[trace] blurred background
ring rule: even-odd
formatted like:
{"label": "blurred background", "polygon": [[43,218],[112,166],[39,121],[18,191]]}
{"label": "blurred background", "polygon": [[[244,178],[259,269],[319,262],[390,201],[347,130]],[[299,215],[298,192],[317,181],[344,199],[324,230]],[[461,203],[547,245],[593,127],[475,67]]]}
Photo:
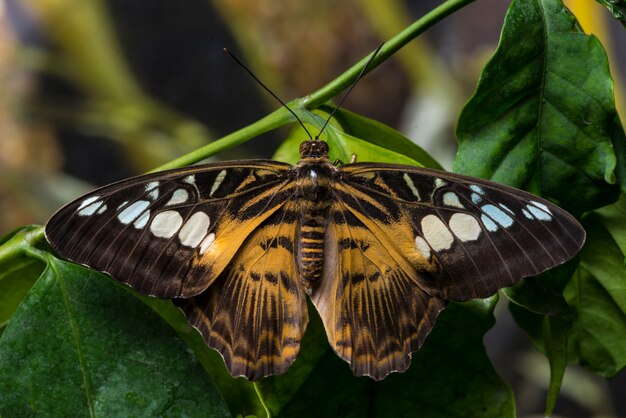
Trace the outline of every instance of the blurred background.
{"label": "blurred background", "polygon": [[[432,0],[354,0],[306,2],[267,0],[0,0],[0,229],[0,236],[20,225],[43,222],[64,203],[97,186],[146,171],[259,119],[278,106],[222,49],[228,46],[284,101],[303,96],[330,81],[371,50],[440,3]],[[451,167],[456,146],[453,129],[460,110],[472,93],[481,69],[495,49],[509,1],[479,0],[438,24],[363,79],[344,107],[392,126],[430,152],[447,168]],[[520,417],[542,416],[549,371],[546,359],[531,347],[525,335],[515,326],[501,303],[497,325],[485,338],[490,355],[499,373],[514,387]],[[555,415],[566,417],[626,417],[626,371],[608,382],[579,368],[568,368]],[[598,4],[591,0],[567,1],[586,31],[598,35],[607,50],[616,82],[617,103],[623,122],[626,118],[626,29]],[[221,159],[270,157],[288,130],[272,132],[217,156]]]}

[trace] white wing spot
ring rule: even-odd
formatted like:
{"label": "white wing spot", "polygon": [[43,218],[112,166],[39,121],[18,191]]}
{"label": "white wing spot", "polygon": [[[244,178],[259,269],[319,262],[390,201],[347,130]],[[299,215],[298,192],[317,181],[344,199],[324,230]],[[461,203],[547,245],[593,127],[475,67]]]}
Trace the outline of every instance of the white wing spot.
{"label": "white wing spot", "polygon": [[150,204],[150,202],[146,200],[139,200],[130,205],[120,212],[117,217],[120,222],[124,224],[129,224],[134,221],[147,209]]}
{"label": "white wing spot", "polygon": [[226,175],[226,170],[221,170],[218,174],[214,182],[210,191],[209,196],[212,196],[215,191],[216,191],[223,181]]}
{"label": "white wing spot", "polygon": [[449,249],[454,241],[453,237],[447,226],[442,222],[440,218],[434,215],[428,215],[421,219],[422,234],[430,246],[435,251],[437,251]]}
{"label": "white wing spot", "polygon": [[544,204],[540,202],[531,200],[530,203],[536,206],[549,214],[553,214],[552,213],[548,207]]}
{"label": "white wing spot", "polygon": [[484,195],[484,193],[485,193],[483,188],[477,185],[470,185],[469,188],[476,193],[477,193],[480,195]]}
{"label": "white wing spot", "polygon": [[498,204],[498,205],[507,212],[512,215],[514,215],[513,209],[512,211],[508,206],[507,206],[501,203]]}
{"label": "white wing spot", "polygon": [[209,248],[213,243],[215,240],[215,234],[213,233],[209,233],[202,241],[200,245],[200,252],[199,250],[200,255],[204,254]]}
{"label": "white wing spot", "polygon": [[487,230],[491,232],[495,232],[498,228],[497,224],[493,222],[493,220],[486,215],[484,214],[482,215],[481,216],[481,220],[485,226]]}
{"label": "white wing spot", "polygon": [[165,238],[170,238],[176,234],[183,222],[181,215],[177,212],[171,210],[158,213],[154,218],[150,226],[150,230],[156,237]]}
{"label": "white wing spot", "polygon": [[439,188],[445,186],[447,184],[443,179],[439,178],[435,178],[434,185],[435,183],[435,188]]}
{"label": "white wing spot", "polygon": [[464,207],[461,203],[459,199],[457,194],[453,192],[445,192],[443,196],[443,204],[447,206],[450,206],[464,209]]}
{"label": "white wing spot", "polygon": [[539,220],[548,221],[552,220],[552,213],[548,207],[544,204],[540,202],[534,201],[530,201],[530,204],[527,205],[528,210]]}
{"label": "white wing spot", "polygon": [[471,215],[463,213],[455,213],[450,217],[449,224],[450,228],[455,235],[464,242],[477,240],[482,230],[482,229],[477,220]]}
{"label": "white wing spot", "polygon": [[551,221],[553,217],[549,214],[538,208],[533,205],[528,204],[530,205],[527,205],[528,210],[536,219],[544,221]]}
{"label": "white wing spot", "polygon": [[535,219],[533,215],[528,211],[526,209],[522,209],[522,213],[523,213],[525,217],[531,220],[533,220]]}
{"label": "white wing spot", "polygon": [[100,196],[91,196],[83,201],[80,205],[77,210],[79,211],[84,208],[91,205],[93,203],[100,199]]}
{"label": "white wing spot", "polygon": [[512,218],[506,213],[501,209],[496,206],[489,204],[482,206],[482,210],[492,219],[498,224],[503,227],[506,228],[510,227],[514,222],[513,218]]}
{"label": "white wing spot", "polygon": [[179,204],[186,202],[189,196],[189,194],[186,189],[181,188],[175,190],[172,196],[165,206],[169,206]]}
{"label": "white wing spot", "polygon": [[475,193],[472,193],[471,195],[471,199],[474,204],[478,204],[482,202],[482,198],[479,194]]}
{"label": "white wing spot", "polygon": [[153,181],[148,183],[145,186],[145,192],[149,194],[148,195],[150,199],[154,200],[158,199],[159,195],[159,191],[158,189],[159,185],[159,181]]}
{"label": "white wing spot", "polygon": [[150,212],[151,211],[147,210],[143,212],[142,212],[141,216],[133,223],[133,226],[138,229],[141,229],[146,226],[147,223],[150,217]]}
{"label": "white wing spot", "polygon": [[430,248],[428,244],[425,240],[425,239],[419,236],[416,236],[415,241],[416,247],[427,260],[431,258]]}
{"label": "white wing spot", "polygon": [[195,185],[195,177],[194,175],[191,175],[187,176],[182,180],[183,182],[188,184]]}
{"label": "white wing spot", "polygon": [[78,216],[90,216],[95,213],[100,214],[106,210],[106,206],[103,201],[96,199],[100,198],[96,196],[95,198],[89,198],[82,202],[78,210]]}
{"label": "white wing spot", "polygon": [[180,230],[178,234],[181,244],[190,247],[194,247],[198,246],[206,235],[210,224],[210,218],[205,212],[196,212],[188,219]]}
{"label": "white wing spot", "polygon": [[419,201],[421,201],[421,198],[417,189],[413,181],[410,176],[406,173],[404,173],[403,178],[409,188],[417,199]]}

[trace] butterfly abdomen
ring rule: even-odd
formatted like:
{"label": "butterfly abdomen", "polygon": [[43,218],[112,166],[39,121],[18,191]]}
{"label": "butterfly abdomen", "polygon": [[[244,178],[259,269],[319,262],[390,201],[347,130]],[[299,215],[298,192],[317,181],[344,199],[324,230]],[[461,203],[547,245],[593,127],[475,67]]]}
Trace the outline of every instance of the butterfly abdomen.
{"label": "butterfly abdomen", "polygon": [[310,294],[312,290],[320,279],[322,275],[323,263],[324,239],[327,221],[326,219],[328,206],[324,207],[314,207],[315,205],[310,205],[309,210],[304,210],[302,214],[298,239],[297,263],[299,268],[300,277],[305,291]]}
{"label": "butterfly abdomen", "polygon": [[297,238],[297,249],[296,260],[302,286],[306,292],[310,294],[322,276],[324,260],[324,240],[327,222],[328,210],[330,205],[329,194],[331,177],[335,168],[325,156],[308,157],[304,154],[301,162],[294,168],[297,172],[298,193],[300,208],[300,220]]}

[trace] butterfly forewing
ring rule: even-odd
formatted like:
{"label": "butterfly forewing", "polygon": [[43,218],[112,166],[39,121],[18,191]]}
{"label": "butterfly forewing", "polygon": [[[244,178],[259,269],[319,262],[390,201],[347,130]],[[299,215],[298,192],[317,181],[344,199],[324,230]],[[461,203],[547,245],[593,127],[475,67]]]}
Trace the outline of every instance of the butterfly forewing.
{"label": "butterfly forewing", "polygon": [[205,290],[226,266],[248,234],[283,204],[292,187],[286,175],[289,165],[268,161],[248,161],[206,165],[137,177],[98,189],[68,205],[55,214],[46,226],[46,237],[56,251],[68,259],[105,272],[145,294],[166,298],[193,296]]}
{"label": "butterfly forewing", "polygon": [[528,193],[498,184],[474,178],[431,170],[390,165],[354,164],[341,167],[343,182],[338,189],[349,210],[367,226],[386,248],[396,248],[390,253],[405,260],[395,260],[401,265],[414,267],[418,271],[410,276],[418,280],[423,289],[444,299],[461,301],[489,296],[501,288],[512,284],[524,277],[538,274],[571,259],[580,248],[584,240],[584,231],[573,217],[552,203]]}

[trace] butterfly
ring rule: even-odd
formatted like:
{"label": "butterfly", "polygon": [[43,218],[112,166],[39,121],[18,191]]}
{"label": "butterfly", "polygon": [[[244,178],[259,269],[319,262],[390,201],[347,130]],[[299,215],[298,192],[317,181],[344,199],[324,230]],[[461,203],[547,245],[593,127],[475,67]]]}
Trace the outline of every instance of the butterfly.
{"label": "butterfly", "polygon": [[63,257],[107,273],[141,293],[171,300],[182,309],[189,323],[200,331],[207,345],[220,352],[231,375],[255,380],[285,372],[297,357],[308,320],[307,294],[322,320],[330,344],[339,357],[348,362],[355,375],[382,379],[390,373],[407,370],[412,352],[420,348],[447,302],[485,298],[527,276],[535,275],[567,261],[581,249],[586,232],[570,214],[550,202],[526,192],[488,181],[441,171],[402,165],[357,162],[344,164],[330,162],[327,142],[309,139],[300,145],[300,161],[294,165],[268,160],[248,160],[213,163],[135,177],[97,189],[60,209],[48,222],[44,233],[55,251]]}

